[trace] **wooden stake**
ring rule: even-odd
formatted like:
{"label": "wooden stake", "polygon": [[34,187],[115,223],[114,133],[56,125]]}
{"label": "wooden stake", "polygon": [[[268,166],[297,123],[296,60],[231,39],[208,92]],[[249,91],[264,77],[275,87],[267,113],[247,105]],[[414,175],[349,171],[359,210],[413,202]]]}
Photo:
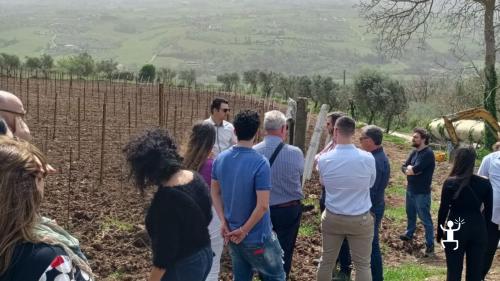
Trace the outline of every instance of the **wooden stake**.
{"label": "wooden stake", "polygon": [[81,116],[80,118],[81,113],[80,108],[81,108],[80,103],[80,97],[78,97],[78,116],[77,120],[78,120],[77,126],[78,134],[78,158],[76,159],[80,160],[81,152]]}
{"label": "wooden stake", "polygon": [[52,139],[55,139],[56,137],[56,130],[57,112],[58,96],[58,92],[56,89],[55,96],[55,102],[53,118],[53,134]]}
{"label": "wooden stake", "polygon": [[105,142],[106,122],[106,103],[103,104],[102,124],[101,143],[101,157],[100,168],[99,183],[101,187],[103,183],[104,171],[104,162]]}
{"label": "wooden stake", "polygon": [[71,139],[70,142],[70,146],[69,163],[68,176],[68,180],[67,187],[68,185],[67,194],[67,213],[66,224],[66,228],[69,229],[70,216],[70,212],[71,192],[72,172],[72,166],[73,158],[72,153],[73,155],[73,149],[71,145]]}

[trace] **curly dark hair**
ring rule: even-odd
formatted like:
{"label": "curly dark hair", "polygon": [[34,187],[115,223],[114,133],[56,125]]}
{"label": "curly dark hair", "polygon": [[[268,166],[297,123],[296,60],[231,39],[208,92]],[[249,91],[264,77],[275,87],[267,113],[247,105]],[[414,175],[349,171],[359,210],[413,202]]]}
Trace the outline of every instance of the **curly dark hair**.
{"label": "curly dark hair", "polygon": [[234,120],[235,133],[239,141],[240,140],[251,140],[256,134],[260,126],[260,120],[258,112],[248,109],[240,111],[235,117]]}
{"label": "curly dark hair", "polygon": [[182,168],[182,158],[177,151],[177,146],[173,138],[166,129],[153,129],[147,131],[142,135],[132,140],[124,147],[123,151],[130,168],[130,177],[134,177],[136,186],[142,193],[148,185],[159,185],[164,181],[168,180]]}
{"label": "curly dark hair", "polygon": [[413,132],[419,134],[421,138],[425,140],[424,142],[426,146],[427,145],[428,145],[430,141],[430,135],[426,129],[417,127],[413,129]]}

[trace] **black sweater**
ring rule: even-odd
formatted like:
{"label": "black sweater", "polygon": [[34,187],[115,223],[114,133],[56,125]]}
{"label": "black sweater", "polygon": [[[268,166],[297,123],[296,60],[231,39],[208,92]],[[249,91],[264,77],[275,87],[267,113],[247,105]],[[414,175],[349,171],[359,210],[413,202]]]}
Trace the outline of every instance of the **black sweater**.
{"label": "black sweater", "polygon": [[426,147],[420,151],[416,150],[417,149],[413,150],[405,162],[402,166],[402,171],[404,174],[408,165],[412,165],[415,175],[407,176],[408,186],[408,190],[413,193],[418,194],[429,194],[431,190],[432,179],[435,167],[435,159],[434,154],[430,147]]}
{"label": "black sweater", "polygon": [[202,178],[196,172],[193,180],[187,184],[170,187],[159,186],[146,216],[146,227],[152,243],[153,261],[154,266],[168,270],[170,267],[174,266],[176,262],[195,253],[201,249],[210,245],[210,239],[208,231],[208,226],[212,218],[211,203],[206,184]]}
{"label": "black sweater", "polygon": [[[438,216],[437,237],[439,238],[443,237],[443,232],[439,226],[444,224],[449,209],[449,205],[451,201],[451,210],[448,219],[453,221],[459,217],[465,221],[464,228],[471,228],[469,233],[475,233],[475,235],[480,235],[475,231],[485,232],[485,222],[491,220],[492,212],[492,187],[489,180],[476,175],[472,175],[469,186],[465,186],[455,200],[452,199],[460,184],[454,178],[449,178],[444,182],[442,191],[441,200]],[[482,215],[481,211],[481,205],[484,204],[484,210]]]}

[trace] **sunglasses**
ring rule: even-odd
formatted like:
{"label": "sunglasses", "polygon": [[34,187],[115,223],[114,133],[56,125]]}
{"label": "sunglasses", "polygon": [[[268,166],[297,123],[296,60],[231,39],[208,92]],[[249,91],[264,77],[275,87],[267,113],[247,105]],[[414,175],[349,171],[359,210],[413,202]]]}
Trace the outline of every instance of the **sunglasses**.
{"label": "sunglasses", "polygon": [[226,113],[230,111],[230,109],[228,108],[224,108],[226,109],[220,109],[225,113]]}

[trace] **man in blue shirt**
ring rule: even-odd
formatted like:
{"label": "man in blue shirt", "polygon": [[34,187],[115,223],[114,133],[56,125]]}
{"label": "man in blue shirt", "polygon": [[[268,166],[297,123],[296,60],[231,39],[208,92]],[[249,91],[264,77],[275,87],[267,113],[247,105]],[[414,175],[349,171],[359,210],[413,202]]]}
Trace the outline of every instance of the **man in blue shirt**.
{"label": "man in blue shirt", "polygon": [[213,164],[212,175],[211,193],[214,207],[221,221],[221,231],[225,241],[229,242],[230,252],[233,264],[233,272],[234,280],[251,281],[255,269],[266,280],[285,281],[285,275],[283,267],[282,250],[276,236],[272,231],[269,207],[269,201],[271,186],[271,172],[268,160],[252,148],[254,140],[260,124],[259,116],[257,112],[250,110],[243,110],[236,115],[234,121],[235,132],[238,140],[237,144],[229,149],[219,154]]}
{"label": "man in blue shirt", "polygon": [[389,181],[390,173],[390,163],[382,147],[383,131],[378,127],[373,125],[369,125],[362,128],[362,133],[359,140],[362,148],[372,154],[375,159],[376,173],[376,177],[374,185],[370,190],[370,196],[372,204],[371,211],[375,217],[374,237],[372,242],[371,265],[371,269],[373,281],[383,281],[383,265],[379,242],[379,231],[382,218],[384,213],[385,206],[384,193]]}
{"label": "man in blue shirt", "polygon": [[273,229],[276,233],[281,246],[284,252],[284,269],[288,278],[291,268],[293,253],[302,215],[302,211],[301,200],[304,198],[302,190],[302,178],[304,167],[304,157],[302,152],[298,147],[290,145],[284,144],[287,134],[286,116],[278,110],[274,110],[265,113],[264,122],[264,127],[266,134],[263,141],[253,147],[270,161],[272,177],[272,187],[270,197],[271,218]]}

